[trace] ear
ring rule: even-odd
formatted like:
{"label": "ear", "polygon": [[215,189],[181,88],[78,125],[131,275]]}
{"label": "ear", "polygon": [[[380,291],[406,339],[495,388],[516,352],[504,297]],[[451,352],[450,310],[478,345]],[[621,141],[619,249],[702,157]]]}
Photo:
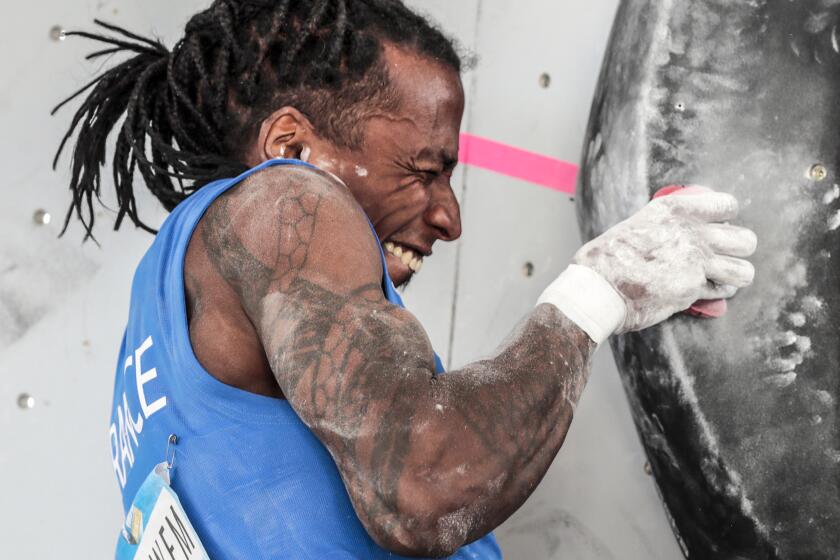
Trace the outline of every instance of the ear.
{"label": "ear", "polygon": [[307,146],[312,134],[312,126],[309,120],[299,111],[292,107],[284,107],[275,112],[263,121],[258,140],[258,148],[263,161],[279,158],[293,158],[300,159],[302,153]]}

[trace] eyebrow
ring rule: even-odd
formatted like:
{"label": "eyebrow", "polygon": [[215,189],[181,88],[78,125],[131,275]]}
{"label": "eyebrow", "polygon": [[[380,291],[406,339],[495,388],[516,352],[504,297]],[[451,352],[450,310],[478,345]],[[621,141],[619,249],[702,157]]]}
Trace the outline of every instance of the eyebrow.
{"label": "eyebrow", "polygon": [[459,161],[457,156],[444,149],[436,150],[429,148],[424,148],[417,154],[416,159],[419,161],[433,162],[441,165],[444,170],[450,169],[455,167]]}

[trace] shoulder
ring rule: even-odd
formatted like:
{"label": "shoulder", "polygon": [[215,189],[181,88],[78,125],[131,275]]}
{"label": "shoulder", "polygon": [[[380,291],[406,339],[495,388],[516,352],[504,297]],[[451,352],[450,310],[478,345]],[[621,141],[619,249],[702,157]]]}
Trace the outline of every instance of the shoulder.
{"label": "shoulder", "polygon": [[262,268],[276,280],[302,276],[314,277],[329,285],[354,287],[360,283],[382,278],[379,249],[367,218],[347,187],[323,171],[298,165],[277,165],[259,171],[214,201],[199,225],[206,249],[226,272],[225,277],[230,281],[256,267]]}
{"label": "shoulder", "polygon": [[253,227],[263,226],[271,230],[273,224],[311,218],[316,220],[327,215],[333,220],[339,220],[344,223],[355,222],[369,230],[367,218],[347,187],[329,174],[318,169],[301,165],[276,165],[257,172],[232,189],[221,198],[228,207],[247,214],[245,221],[251,222]]}
{"label": "shoulder", "polygon": [[243,181],[228,193],[229,198],[252,199],[256,198],[266,201],[272,199],[279,201],[285,200],[292,196],[300,196],[328,201],[332,204],[343,204],[348,206],[348,211],[361,211],[352,195],[347,187],[332,175],[320,169],[303,165],[291,165],[270,166],[255,173]]}

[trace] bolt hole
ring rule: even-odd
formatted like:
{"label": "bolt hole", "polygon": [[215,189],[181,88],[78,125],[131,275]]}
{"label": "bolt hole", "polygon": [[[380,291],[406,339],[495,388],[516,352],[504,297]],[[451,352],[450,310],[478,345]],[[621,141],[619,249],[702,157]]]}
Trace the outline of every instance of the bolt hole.
{"label": "bolt hole", "polygon": [[35,399],[30,394],[24,393],[18,396],[17,403],[19,408],[23,410],[28,410],[34,408],[35,404]]}
{"label": "bolt hole", "polygon": [[528,278],[533,277],[535,271],[535,267],[533,263],[531,262],[526,262],[524,266],[523,267],[523,272],[524,276]]}
{"label": "bolt hole", "polygon": [[48,225],[51,221],[51,217],[50,213],[43,209],[39,209],[34,212],[33,217],[33,221],[38,225]]}
{"label": "bolt hole", "polygon": [[809,178],[814,181],[819,182],[825,180],[828,176],[828,170],[824,165],[820,164],[814,164],[810,169],[808,173]]}
{"label": "bolt hole", "polygon": [[66,38],[66,31],[59,25],[55,25],[50,29],[49,33],[50,39],[57,42],[62,41]]}
{"label": "bolt hole", "polygon": [[539,80],[539,85],[544,89],[546,89],[550,87],[551,83],[551,78],[550,74],[546,73],[544,73],[540,75]]}

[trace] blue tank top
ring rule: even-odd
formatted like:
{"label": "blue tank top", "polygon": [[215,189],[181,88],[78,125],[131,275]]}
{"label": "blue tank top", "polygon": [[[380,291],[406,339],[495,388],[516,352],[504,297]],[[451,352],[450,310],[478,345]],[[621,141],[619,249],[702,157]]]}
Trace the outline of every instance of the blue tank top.
{"label": "blue tank top", "polygon": [[[263,164],[235,178],[210,183],[181,203],[169,216],[136,270],[132,286],[129,317],[117,366],[110,431],[112,461],[127,512],[138,489],[155,465],[166,460],[168,436],[177,435],[172,484],[212,560],[246,559],[255,560],[372,560],[402,558],[377,546],[367,534],[354,511],[337,468],[327,450],[298,417],[287,401],[249,393],[221,383],[202,367],[193,353],[187,323],[183,269],[188,243],[201,217],[216,198],[257,171],[273,165],[305,165],[296,160],[274,160]],[[495,540],[491,535],[459,550],[452,558],[489,560],[502,558]],[[384,267],[383,289],[389,302],[403,306]]]}

